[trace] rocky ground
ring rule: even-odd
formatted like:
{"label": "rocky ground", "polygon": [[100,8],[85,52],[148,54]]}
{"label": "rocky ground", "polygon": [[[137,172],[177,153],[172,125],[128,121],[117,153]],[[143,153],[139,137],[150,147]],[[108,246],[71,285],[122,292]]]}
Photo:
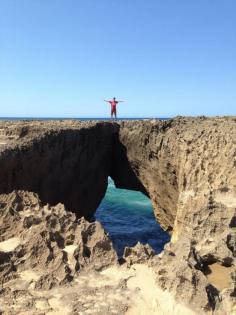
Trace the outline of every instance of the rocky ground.
{"label": "rocky ground", "polygon": [[[180,117],[166,122],[154,120],[108,123],[62,121],[48,122],[2,122],[0,128],[0,273],[1,280],[0,309],[5,314],[76,314],[166,314],[232,315],[236,313],[236,121],[234,117],[200,118],[186,118]],[[83,216],[90,219],[106,191],[108,175],[112,177],[118,187],[140,190],[151,198],[156,216],[162,227],[172,234],[171,241],[158,257],[148,246],[138,245],[134,248],[126,248],[123,259],[118,259],[107,234],[99,223],[86,221]]]}
{"label": "rocky ground", "polygon": [[89,223],[83,219],[77,220],[74,214],[65,210],[64,206],[60,204],[54,207],[43,205],[36,194],[23,191],[15,191],[7,195],[0,195],[1,216],[0,221],[1,230],[0,255],[0,272],[1,278],[0,307],[2,314],[30,314],[34,315],[71,314],[156,314],[166,314],[166,309],[175,310],[175,314],[192,314],[182,305],[177,306],[170,294],[165,293],[158,289],[155,281],[156,277],[154,269],[147,264],[156,256],[150,247],[139,244],[134,248],[126,248],[122,265],[118,262],[118,258],[106,233],[98,222]]}

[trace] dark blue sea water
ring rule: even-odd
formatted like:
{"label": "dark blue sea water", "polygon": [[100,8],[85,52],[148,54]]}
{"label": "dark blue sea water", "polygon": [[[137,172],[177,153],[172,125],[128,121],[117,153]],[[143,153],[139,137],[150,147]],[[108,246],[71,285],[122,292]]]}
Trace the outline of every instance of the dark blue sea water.
{"label": "dark blue sea water", "polygon": [[169,235],[163,231],[155,219],[150,199],[139,192],[115,188],[113,181],[109,178],[108,188],[105,196],[102,202],[96,212],[96,219],[101,222],[105,229],[109,234],[115,248],[119,256],[122,256],[123,252],[125,246],[134,246],[139,241],[144,244],[149,243],[158,254],[162,250],[164,245],[169,241]]}

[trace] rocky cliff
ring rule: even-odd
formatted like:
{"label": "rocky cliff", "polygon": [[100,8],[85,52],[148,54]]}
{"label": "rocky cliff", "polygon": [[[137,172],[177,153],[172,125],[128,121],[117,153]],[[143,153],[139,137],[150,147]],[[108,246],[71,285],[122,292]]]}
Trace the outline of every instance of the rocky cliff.
{"label": "rocky cliff", "polygon": [[[87,219],[91,218],[104,195],[107,187],[107,177],[111,175],[117,187],[138,190],[149,196],[152,201],[156,218],[163,228],[172,235],[171,243],[167,244],[162,253],[149,259],[149,265],[152,269],[156,285],[164,292],[169,292],[176,302],[187,306],[190,314],[215,314],[219,315],[236,313],[236,276],[235,272],[236,236],[236,118],[230,117],[204,118],[206,117],[192,118],[179,117],[166,121],[150,120],[118,122],[113,123],[103,122],[86,122],[60,121],[42,122],[38,121],[2,122],[0,128],[0,180],[1,206],[4,210],[12,196],[12,191],[17,190],[15,204],[21,203],[25,191],[37,193],[42,204],[41,209],[48,203],[51,210],[59,202],[65,205],[66,209],[75,213],[78,219],[83,216]],[[2,242],[17,237],[4,228],[0,231]],[[140,262],[140,257],[136,259],[133,250],[126,250],[132,257],[124,257],[129,264]],[[43,223],[47,219],[33,211],[30,206],[33,223],[37,221],[38,215]],[[5,209],[1,214],[5,217],[3,226],[12,221]],[[14,252],[7,261],[13,265],[19,261]],[[110,248],[107,265],[114,264],[114,255]],[[79,252],[75,261],[83,261],[84,253]],[[59,228],[59,233],[65,243],[67,236]],[[89,262],[99,259],[99,255],[95,254]],[[3,258],[0,264],[8,265]],[[177,315],[177,308],[171,312]],[[63,281],[56,276],[57,282]]]}

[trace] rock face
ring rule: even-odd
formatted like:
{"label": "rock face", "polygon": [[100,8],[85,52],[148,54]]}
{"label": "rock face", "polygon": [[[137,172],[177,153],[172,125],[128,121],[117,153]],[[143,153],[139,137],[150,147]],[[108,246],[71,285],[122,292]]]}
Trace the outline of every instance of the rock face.
{"label": "rock face", "polygon": [[[92,273],[99,272],[108,267],[117,265],[117,256],[112,244],[100,223],[96,222],[90,223],[83,218],[77,220],[75,214],[66,211],[64,205],[60,204],[51,207],[47,205],[43,206],[37,195],[31,192],[21,191],[14,191],[8,195],[0,194],[0,277],[1,281],[0,298],[0,314],[7,314],[56,314],[60,313],[67,314],[66,303],[56,306],[54,300],[60,296],[59,292],[66,291],[66,287],[75,285],[80,272]],[[73,301],[73,294],[69,291],[67,304]],[[56,312],[50,312],[57,307]],[[78,287],[73,289],[78,291]]]}
{"label": "rock face", "polygon": [[[152,201],[156,218],[163,228],[172,234],[171,242],[160,255],[151,259],[147,258],[155,271],[157,284],[164,290],[168,290],[177,301],[187,305],[198,314],[236,314],[236,308],[236,259],[236,118],[230,117],[204,118],[187,118],[179,117],[168,121],[147,120],[111,123],[77,122],[68,121],[54,122],[9,122],[1,123],[0,132],[0,192],[4,199],[13,198],[11,194],[14,189],[22,191],[13,193],[20,199],[25,190],[37,193],[42,201],[41,210],[47,202],[51,210],[59,202],[63,203],[67,209],[75,212],[78,218],[84,216],[89,219],[94,213],[106,190],[108,176],[112,177],[117,187],[138,190],[149,196]],[[95,240],[89,250],[77,250],[76,260],[79,266],[85,266],[88,259],[91,264],[98,254],[91,255],[92,248],[98,246]],[[140,248],[126,251],[128,263],[143,261],[143,256]],[[3,206],[5,219],[0,235],[3,241],[7,224],[14,226],[14,220]],[[10,259],[6,253],[1,260],[9,269],[12,263],[21,259],[15,249]],[[41,224],[45,225],[46,216],[40,224],[37,217],[22,219],[27,229]],[[62,275],[70,277],[71,273],[60,272],[70,267],[61,264],[62,258],[58,258],[59,262],[53,258],[53,263]],[[41,256],[44,264],[53,255],[47,248],[45,254]],[[108,260],[104,259],[105,265],[116,259],[108,248]],[[79,226],[83,225],[85,230],[96,229],[81,219]],[[19,241],[13,232],[9,246]],[[58,218],[59,222],[68,221],[64,210],[63,219]],[[52,240],[46,231],[45,238],[49,244]],[[60,230],[66,229],[67,224],[60,223]],[[35,250],[29,246],[26,250],[28,254]],[[67,236],[63,234],[63,242],[67,242]],[[65,257],[61,248],[59,257]],[[73,216],[72,223],[76,220],[72,214],[67,216]],[[33,243],[37,245],[37,236]]]}
{"label": "rock face", "polygon": [[[153,203],[155,215],[163,228],[170,231],[174,229],[173,238],[177,239],[182,229],[185,213],[194,211],[191,206],[193,198],[198,209],[208,204],[211,197],[219,200],[223,197],[235,200],[236,171],[236,140],[236,119],[232,118],[180,118],[162,122],[154,121],[121,122],[120,127],[119,142],[126,152],[126,157],[133,172],[142,184]],[[118,172],[114,171],[113,177],[117,186],[132,189],[132,185],[126,184],[126,169],[121,170],[123,166],[116,167],[121,159],[117,158],[114,169],[118,169]],[[207,195],[206,199],[201,195]]]}
{"label": "rock face", "polygon": [[186,224],[178,241],[167,244],[164,250],[156,259],[154,263],[156,267],[157,277],[157,281],[161,289],[171,291],[175,296],[176,300],[183,301],[199,314],[205,314],[212,311],[217,315],[226,314],[235,314],[236,308],[236,285],[235,276],[236,274],[235,243],[236,230],[234,222],[236,215],[235,207],[228,207],[218,202],[213,203],[215,204],[204,207],[196,213],[186,215],[185,219]]}
{"label": "rock face", "polygon": [[137,263],[139,264],[148,262],[148,260],[149,260],[155,256],[155,252],[150,245],[146,244],[147,245],[144,245],[139,242],[133,247],[125,247],[123,257],[125,260],[128,266],[130,266]]}
{"label": "rock face", "polygon": [[[172,241],[156,261],[157,282],[165,290],[172,292],[177,300],[191,306],[199,314],[205,314],[213,310],[215,314],[236,314],[236,261],[235,257],[236,237],[236,124],[236,118],[222,118],[208,119],[203,117],[198,119],[184,118],[178,118],[161,124],[155,121],[131,123],[127,122],[121,125],[119,137],[120,144],[125,147],[128,161],[130,166],[148,193],[153,203],[155,215],[162,227],[172,232]],[[123,179],[115,181],[121,188],[126,185]]]}
{"label": "rock face", "polygon": [[13,279],[19,279],[19,275],[23,278],[27,276],[27,272],[34,273],[37,280],[34,286],[42,288],[50,288],[57,284],[72,281],[75,274],[82,269],[85,270],[101,270],[117,262],[117,256],[107,235],[99,222],[88,223],[84,218],[77,220],[74,213],[65,211],[64,205],[60,204],[53,207],[47,205],[43,206],[37,195],[31,192],[19,191],[14,191],[8,195],[0,194],[0,205],[1,209],[0,224],[0,275],[2,284]]}
{"label": "rock face", "polygon": [[107,185],[107,179],[111,165],[111,154],[113,134],[116,129],[112,124],[105,124],[88,123],[64,122],[51,122],[47,124],[39,122],[31,122],[19,123],[14,124],[8,123],[2,123],[2,136],[0,141],[2,150],[0,154],[0,193],[8,193],[15,189],[37,192],[43,203],[48,203],[52,205],[62,202],[67,209],[76,211],[79,217],[83,216],[90,219],[98,206],[106,191]]}

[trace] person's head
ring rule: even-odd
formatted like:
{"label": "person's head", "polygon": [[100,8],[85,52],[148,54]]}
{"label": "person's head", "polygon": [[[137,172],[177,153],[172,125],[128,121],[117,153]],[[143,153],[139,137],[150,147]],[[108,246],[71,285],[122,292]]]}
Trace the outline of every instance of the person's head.
{"label": "person's head", "polygon": [[114,102],[116,99],[114,96],[113,98]]}

